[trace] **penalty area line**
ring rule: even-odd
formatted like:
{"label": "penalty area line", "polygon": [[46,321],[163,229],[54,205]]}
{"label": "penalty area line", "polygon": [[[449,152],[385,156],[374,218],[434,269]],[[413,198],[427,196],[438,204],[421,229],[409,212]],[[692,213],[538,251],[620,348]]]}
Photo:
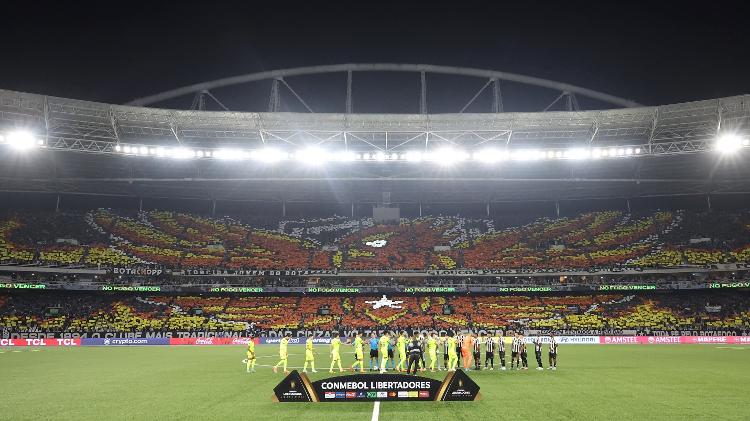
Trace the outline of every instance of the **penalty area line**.
{"label": "penalty area line", "polygon": [[379,419],[380,401],[375,401],[374,403],[373,410],[372,414],[371,421],[378,421]]}

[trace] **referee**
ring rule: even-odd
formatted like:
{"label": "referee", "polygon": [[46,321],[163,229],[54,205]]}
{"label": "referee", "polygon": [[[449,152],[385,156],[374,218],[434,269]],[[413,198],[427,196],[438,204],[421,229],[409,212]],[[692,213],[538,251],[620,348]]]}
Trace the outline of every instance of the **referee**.
{"label": "referee", "polygon": [[475,370],[480,371],[481,369],[481,348],[483,340],[483,334],[479,334],[479,336],[474,339],[473,346],[473,357],[475,364]]}
{"label": "referee", "polygon": [[378,344],[379,340],[375,331],[371,332],[371,337],[369,341],[370,353],[369,351],[370,359],[370,371],[373,371],[373,361],[374,363],[374,370],[377,371],[378,369]]}
{"label": "referee", "polygon": [[495,337],[488,336],[485,343],[485,360],[484,365],[486,370],[488,366],[488,361],[490,366],[490,370],[494,370],[494,357]]}
{"label": "referee", "polygon": [[412,337],[411,343],[409,342],[407,350],[408,354],[408,359],[407,374],[411,374],[416,375],[419,368],[419,364],[423,354],[422,349],[418,336],[415,333]]}
{"label": "referee", "polygon": [[[387,352],[387,356],[388,362],[390,362],[392,370],[396,370],[396,366],[394,356],[394,349],[395,343],[394,343],[396,335],[396,332],[392,332],[391,335],[390,341],[388,343]],[[388,367],[384,368],[381,367],[381,369],[386,370],[387,368]]]}
{"label": "referee", "polygon": [[538,365],[537,370],[543,370],[542,357],[542,345],[541,340],[539,336],[536,336],[533,342],[534,344],[535,357]]}

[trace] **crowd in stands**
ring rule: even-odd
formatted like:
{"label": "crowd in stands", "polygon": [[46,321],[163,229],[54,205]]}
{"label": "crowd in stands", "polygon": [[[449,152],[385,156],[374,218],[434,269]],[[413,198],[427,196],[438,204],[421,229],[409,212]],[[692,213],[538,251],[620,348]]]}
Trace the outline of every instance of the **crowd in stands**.
{"label": "crowd in stands", "polygon": [[640,214],[626,214],[619,211],[591,212],[564,218],[540,218],[520,225],[511,225],[505,220],[485,220],[435,216],[402,220],[397,224],[376,224],[371,218],[355,219],[340,217],[312,220],[282,221],[273,226],[256,226],[233,218],[213,218],[176,212],[154,211],[134,213],[98,209],[82,214],[48,213],[17,213],[0,216],[0,263],[95,267],[156,266],[174,269],[231,269],[372,271],[376,270],[419,271],[440,269],[549,270],[587,271],[593,269],[670,267],[688,265],[699,266],[750,262],[750,213],[663,211]]}
{"label": "crowd in stands", "polygon": [[646,332],[657,330],[716,330],[729,329],[745,331],[750,329],[750,296],[745,292],[725,292],[705,291],[685,293],[657,293],[577,295],[441,296],[390,296],[391,300],[398,302],[394,308],[386,306],[375,309],[372,303],[380,298],[372,296],[234,296],[217,294],[189,296],[181,295],[143,295],[108,293],[34,291],[0,294],[0,330],[11,331],[89,332],[94,331],[120,332],[143,331],[208,331],[241,332],[250,330],[309,329],[313,330],[395,328],[466,329],[537,329],[551,331],[600,329],[619,329]]}

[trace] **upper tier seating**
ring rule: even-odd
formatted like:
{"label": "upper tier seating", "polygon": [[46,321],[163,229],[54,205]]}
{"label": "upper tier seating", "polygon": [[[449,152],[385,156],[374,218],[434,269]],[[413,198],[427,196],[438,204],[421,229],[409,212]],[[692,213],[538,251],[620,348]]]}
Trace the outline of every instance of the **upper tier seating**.
{"label": "upper tier seating", "polygon": [[[750,216],[747,212],[725,213],[657,212],[641,214],[624,214],[618,211],[591,212],[567,218],[541,218],[521,226],[509,226],[506,221],[479,220],[456,217],[427,217],[401,221],[394,225],[377,225],[370,219],[354,220],[342,217],[305,221],[281,221],[276,229],[258,228],[232,218],[211,218],[175,212],[153,211],[136,214],[100,209],[83,214],[11,214],[0,217],[0,263],[35,263],[47,265],[104,267],[108,266],[157,265],[174,269],[194,268],[261,269],[417,270],[466,268],[471,269],[573,270],[604,269],[620,267],[658,267],[750,262]],[[495,226],[507,227],[496,231]]]}

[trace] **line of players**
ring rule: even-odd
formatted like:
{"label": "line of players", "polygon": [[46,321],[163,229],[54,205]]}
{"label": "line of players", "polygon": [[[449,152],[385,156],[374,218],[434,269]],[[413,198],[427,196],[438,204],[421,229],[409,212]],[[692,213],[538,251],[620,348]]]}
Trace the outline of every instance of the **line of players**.
{"label": "line of players", "polygon": [[[484,369],[494,370],[495,354],[497,350],[501,370],[506,370],[506,341],[505,336],[468,333],[455,335],[452,331],[446,336],[439,336],[434,332],[425,336],[421,334],[414,334],[409,337],[405,331],[398,334],[386,332],[379,338],[373,331],[369,340],[369,370],[383,373],[389,370],[408,372],[410,368],[426,371],[429,366],[431,373],[437,370],[454,371],[461,363],[465,370],[475,370],[482,370],[482,349],[484,349]],[[510,369],[528,370],[527,345],[523,334],[514,333],[510,344],[511,352],[511,360]],[[350,366],[350,370],[364,372],[364,341],[361,333],[357,332],[353,340],[347,340],[346,344],[354,347],[355,362]],[[329,370],[332,374],[336,366],[343,373],[340,350],[342,342],[337,332],[333,332],[329,350],[331,360]],[[279,350],[280,360],[273,368],[274,373],[283,366],[284,373],[288,373],[287,367],[288,357],[288,344],[292,335],[288,334],[280,340]],[[315,373],[315,350],[312,338],[307,338],[305,345],[305,360],[303,372],[307,372],[308,364]],[[556,370],[558,345],[553,335],[549,336],[548,361],[550,370]],[[543,370],[541,337],[537,336],[532,339],[538,370]],[[247,359],[247,372],[254,372],[256,359],[253,340],[248,344]],[[442,366],[438,357],[438,348],[442,349]],[[431,362],[428,366],[425,359],[425,352],[429,357]],[[398,352],[398,362],[395,361]]]}

